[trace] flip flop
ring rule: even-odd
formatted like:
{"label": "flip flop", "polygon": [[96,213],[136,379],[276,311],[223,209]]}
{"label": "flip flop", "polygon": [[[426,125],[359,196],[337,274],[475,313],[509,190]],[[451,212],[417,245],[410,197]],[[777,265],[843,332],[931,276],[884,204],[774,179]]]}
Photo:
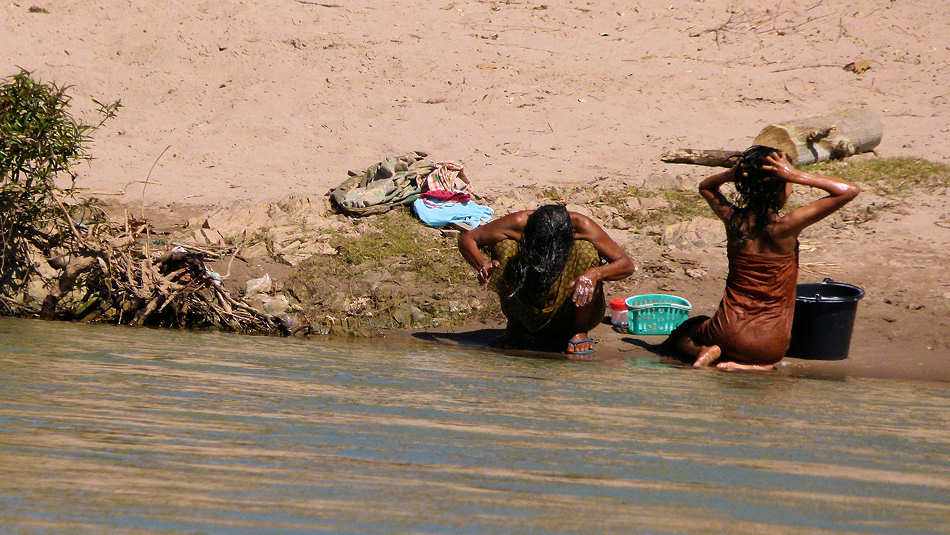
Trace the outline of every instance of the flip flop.
{"label": "flip flop", "polygon": [[[585,338],[578,340],[568,340],[568,344],[573,347],[576,348],[577,345],[587,343],[594,345],[595,341],[591,338]],[[567,354],[574,355],[583,355],[590,354],[594,352],[594,348],[590,348],[592,349],[581,351],[571,351]]]}

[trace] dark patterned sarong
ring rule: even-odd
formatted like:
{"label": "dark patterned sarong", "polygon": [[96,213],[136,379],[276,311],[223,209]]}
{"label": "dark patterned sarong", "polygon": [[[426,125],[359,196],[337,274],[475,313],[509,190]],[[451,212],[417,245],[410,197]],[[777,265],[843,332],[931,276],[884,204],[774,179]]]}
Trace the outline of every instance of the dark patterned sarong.
{"label": "dark patterned sarong", "polygon": [[497,243],[492,250],[492,258],[499,261],[501,265],[490,280],[490,287],[499,293],[502,310],[508,320],[508,331],[515,333],[526,333],[538,337],[551,337],[560,340],[569,338],[580,331],[590,330],[600,323],[607,309],[602,284],[598,283],[593,296],[594,313],[588,326],[575,326],[575,306],[572,300],[573,290],[569,285],[589,269],[600,265],[603,261],[593,244],[585,240],[575,240],[561,274],[549,288],[534,295],[520,295],[510,298],[511,288],[508,283],[511,279],[509,264],[519,253],[519,241],[508,239]]}

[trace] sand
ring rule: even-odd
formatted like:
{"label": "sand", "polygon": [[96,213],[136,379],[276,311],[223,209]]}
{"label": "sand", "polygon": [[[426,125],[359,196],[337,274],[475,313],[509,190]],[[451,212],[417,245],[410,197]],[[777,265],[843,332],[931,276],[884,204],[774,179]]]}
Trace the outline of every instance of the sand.
{"label": "sand", "polygon": [[[119,116],[96,134],[92,161],[79,167],[78,186],[101,197],[161,209],[171,204],[226,205],[240,200],[267,201],[293,194],[322,195],[351,169],[361,169],[389,153],[423,149],[437,158],[461,161],[478,189],[499,196],[520,184],[567,184],[609,181],[660,187],[696,183],[710,169],[659,162],[659,153],[670,148],[743,149],[765,124],[863,105],[880,116],[885,134],[876,152],[882,156],[917,156],[950,164],[950,89],[950,13],[931,2],[902,0],[771,2],[713,0],[565,2],[404,1],[400,2],[268,0],[249,2],[168,1],[149,5],[115,1],[71,0],[43,3],[6,2],[0,9],[0,62],[8,75],[23,67],[41,79],[71,85],[75,110],[92,121],[92,99],[123,101]],[[950,361],[950,282],[947,272],[950,229],[933,224],[950,213],[945,193],[845,236],[810,259],[838,266],[840,279],[868,287],[855,331],[862,357],[869,362],[880,352],[925,354],[927,363]],[[716,269],[701,283],[680,276],[679,289],[697,296],[697,311],[711,313],[723,285]],[[866,60],[870,68],[860,74],[843,69],[846,64]]]}
{"label": "sand", "polygon": [[[74,0],[36,4],[49,12],[30,12],[31,2],[9,2],[0,7],[0,63],[9,75],[20,65],[42,79],[72,85],[77,109],[91,111],[91,99],[124,101],[125,109],[95,137],[94,161],[80,171],[79,186],[142,202],[144,181],[155,159],[169,146],[151,175],[143,200],[152,206],[178,200],[202,205],[244,199],[277,199],[289,193],[320,193],[340,182],[349,168],[364,168],[384,154],[416,149],[463,163],[478,186],[499,192],[511,184],[588,182],[603,177],[620,177],[635,182],[669,182],[679,176],[695,181],[706,170],[657,161],[663,149],[682,147],[741,149],[769,122],[825,113],[849,106],[866,106],[880,115],[885,129],[879,155],[915,155],[950,163],[949,135],[950,15],[927,1],[865,1],[763,2],[725,0],[605,2],[378,2],[334,0],[323,5],[295,0],[240,2],[171,1],[150,5],[121,1]],[[871,69],[859,75],[841,68],[855,60],[869,60]]]}

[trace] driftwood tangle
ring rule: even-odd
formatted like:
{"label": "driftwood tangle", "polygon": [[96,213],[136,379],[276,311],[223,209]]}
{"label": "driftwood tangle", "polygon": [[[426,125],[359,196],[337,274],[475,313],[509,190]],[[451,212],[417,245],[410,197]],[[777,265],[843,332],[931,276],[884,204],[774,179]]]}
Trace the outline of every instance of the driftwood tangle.
{"label": "driftwood tangle", "polygon": [[[147,221],[134,219],[127,212],[124,222],[111,221],[100,206],[91,204],[85,206],[86,221],[81,225],[76,223],[67,204],[77,205],[77,198],[67,197],[65,202],[54,192],[52,199],[61,211],[61,217],[50,222],[41,231],[62,237],[61,255],[45,259],[56,274],[41,276],[48,291],[39,309],[32,303],[36,297],[25,291],[20,301],[13,296],[0,294],[0,313],[40,316],[45,319],[56,318],[146,326],[197,328],[214,328],[248,334],[289,334],[289,328],[282,319],[254,308],[241,298],[232,296],[221,284],[221,276],[210,271],[205,262],[213,252],[201,251],[196,247],[173,247],[159,253],[150,249],[154,232]],[[44,254],[32,248],[28,261],[44,262]]]}
{"label": "driftwood tangle", "polygon": [[[823,115],[768,125],[757,135],[752,144],[774,147],[785,152],[795,165],[803,165],[826,160],[843,158],[859,153],[872,151],[880,142],[882,137],[882,126],[877,116],[868,109],[856,108]],[[740,152],[723,150],[680,149],[662,153],[661,160],[665,162],[721,167],[733,167]]]}

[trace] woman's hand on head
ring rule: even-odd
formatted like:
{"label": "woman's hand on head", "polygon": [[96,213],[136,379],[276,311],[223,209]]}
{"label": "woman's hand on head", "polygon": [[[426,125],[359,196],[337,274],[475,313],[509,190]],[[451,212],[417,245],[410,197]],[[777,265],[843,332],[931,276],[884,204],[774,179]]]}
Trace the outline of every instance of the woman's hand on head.
{"label": "woman's hand on head", "polygon": [[777,151],[770,154],[766,157],[766,163],[762,165],[762,169],[770,172],[782,180],[787,180],[791,178],[796,170],[789,160],[787,156],[784,152]]}

